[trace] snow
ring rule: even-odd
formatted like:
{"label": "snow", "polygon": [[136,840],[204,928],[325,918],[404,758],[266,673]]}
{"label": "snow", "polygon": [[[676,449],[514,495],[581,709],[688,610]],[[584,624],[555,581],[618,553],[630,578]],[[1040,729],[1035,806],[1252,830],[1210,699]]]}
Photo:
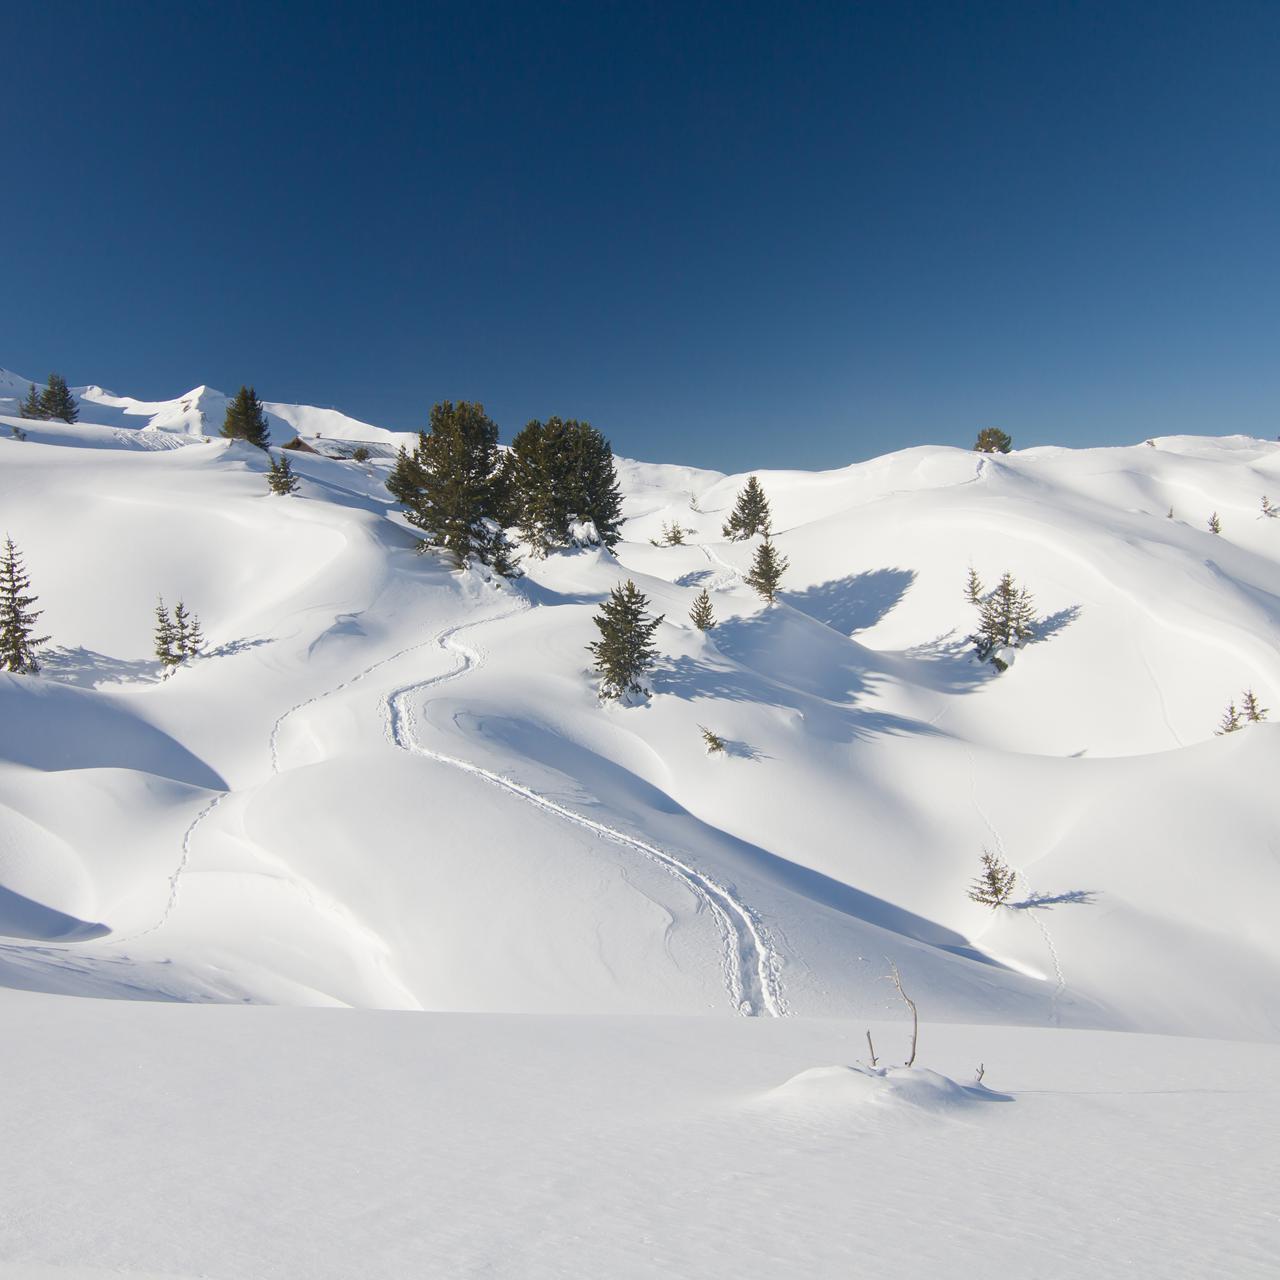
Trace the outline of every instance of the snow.
{"label": "snow", "polygon": [[[1280,1028],[1280,876],[1274,795],[1280,727],[1265,722],[1216,738],[1223,708],[1248,688],[1280,708],[1280,525],[1261,516],[1261,495],[1280,496],[1280,445],[1250,438],[1163,438],[1132,447],[987,455],[929,446],[824,473],[760,472],[788,570],[779,604],[767,610],[741,580],[754,544],[725,542],[720,529],[745,476],[620,460],[624,541],[527,558],[514,585],[422,555],[382,483],[399,436],[319,408],[269,404],[274,436],[371,442],[369,462],[297,453],[298,496],[270,495],[263,452],[216,436],[226,397],[204,386],[172,401],[147,402],[80,387],[81,423],[20,422],[0,398],[0,513],[24,554],[51,641],[39,678],[0,674],[0,997],[12,1046],[0,1274],[379,1274],[849,1274],[880,1265],[907,1274],[1274,1274],[1277,1224],[1256,1207],[1276,1168],[1265,1143]],[[663,615],[651,698],[637,706],[601,705],[585,649],[599,602],[630,577]],[[1003,673],[974,659],[964,581],[971,563],[989,588],[1006,569],[1034,595],[1040,633]],[[196,610],[208,640],[206,655],[162,681],[150,645],[156,595]],[[965,895],[985,846],[1019,874],[1011,906],[992,911]],[[885,976],[894,964],[921,1011],[922,1055],[908,1073],[901,1003]],[[718,626],[700,633],[687,612],[706,586]],[[30,384],[0,371],[0,397],[19,402]],[[670,522],[689,530],[684,546],[651,545]],[[702,725],[726,739],[727,752],[707,755]],[[865,1067],[868,1026],[885,1061]]]}

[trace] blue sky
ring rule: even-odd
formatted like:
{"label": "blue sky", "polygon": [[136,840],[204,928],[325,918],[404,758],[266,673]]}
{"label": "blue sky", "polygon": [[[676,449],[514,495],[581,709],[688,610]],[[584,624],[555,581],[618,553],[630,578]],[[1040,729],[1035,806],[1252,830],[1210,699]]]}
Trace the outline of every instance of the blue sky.
{"label": "blue sky", "polygon": [[434,399],[481,399],[509,439],[527,419],[556,413],[591,420],[627,455],[717,467],[832,466],[925,441],[969,445],[980,426],[1001,425],[1019,445],[1126,442],[1173,431],[1280,433],[1280,4],[647,4],[7,3],[0,102],[9,182],[0,206],[5,306],[0,307],[0,365],[41,378],[51,369],[130,394],[169,398],[202,381],[226,390],[251,381],[265,398],[331,405],[384,426],[418,428]]}

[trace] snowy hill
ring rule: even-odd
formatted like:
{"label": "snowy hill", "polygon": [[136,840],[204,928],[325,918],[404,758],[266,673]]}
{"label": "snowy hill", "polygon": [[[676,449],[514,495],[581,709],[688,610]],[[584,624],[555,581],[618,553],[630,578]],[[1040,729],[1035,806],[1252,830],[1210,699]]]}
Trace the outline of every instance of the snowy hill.
{"label": "snowy hill", "polygon": [[[529,1014],[819,1015],[879,1024],[902,1013],[885,973],[896,964],[927,1025],[1088,1029],[1275,1041],[1280,1030],[1280,841],[1272,780],[1280,763],[1280,727],[1266,722],[1217,738],[1222,709],[1246,689],[1280,708],[1280,522],[1261,515],[1262,495],[1280,498],[1280,445],[1251,439],[1166,438],[1114,450],[1036,449],[1001,457],[921,447],[827,473],[760,472],[788,568],[780,603],[766,610],[742,580],[752,547],[723,540],[721,526],[745,477],[621,460],[626,521],[616,555],[594,548],[524,560],[527,576],[510,584],[421,555],[385,489],[386,464],[297,454],[298,496],[269,495],[262,452],[215,437],[226,400],[204,387],[159,404],[79,388],[80,423],[19,422],[0,401],[0,514],[25,557],[51,639],[40,678],[0,674],[0,983],[30,992],[137,999]],[[648,705],[600,706],[586,668],[593,613],[612,587],[629,576],[664,616]],[[1006,569],[1034,595],[1038,634],[1003,674],[974,659],[964,581],[971,564],[989,587]],[[208,636],[207,655],[162,682],[150,649],[156,595],[194,607]],[[394,443],[400,437],[326,410],[269,404],[276,441],[296,433]],[[1020,876],[1012,907],[993,912],[966,897],[984,847],[1000,853]],[[704,586],[720,623],[704,634],[686,616]],[[685,546],[651,545],[669,522],[690,530]],[[700,725],[728,740],[724,757],[706,755]],[[20,401],[29,383],[4,373],[0,394]]]}

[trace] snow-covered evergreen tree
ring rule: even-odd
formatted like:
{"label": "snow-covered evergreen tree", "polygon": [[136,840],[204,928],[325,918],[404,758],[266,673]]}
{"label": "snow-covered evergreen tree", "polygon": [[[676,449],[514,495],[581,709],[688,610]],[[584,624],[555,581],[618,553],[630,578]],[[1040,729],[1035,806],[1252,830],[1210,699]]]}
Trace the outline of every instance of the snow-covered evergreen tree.
{"label": "snow-covered evergreen tree", "polygon": [[755,475],[751,475],[737,496],[735,506],[722,529],[723,536],[730,541],[742,541],[758,534],[769,534],[771,530],[771,514],[769,504],[763,489]]}
{"label": "snow-covered evergreen tree", "polygon": [[986,660],[999,647],[1019,647],[1032,637],[1035,618],[1033,601],[1026,588],[1018,588],[1011,573],[1005,572],[996,587],[982,602],[978,628],[974,638],[981,656]]}
{"label": "snow-covered evergreen tree", "polygon": [[40,670],[36,652],[50,637],[34,635],[35,623],[42,611],[32,609],[38,598],[30,593],[30,579],[25,569],[21,555],[11,537],[7,536],[0,555],[0,669],[19,674],[37,674]]}
{"label": "snow-covered evergreen tree", "polygon": [[404,506],[407,521],[424,533],[422,547],[438,547],[446,551],[460,568],[477,561],[508,577],[518,573],[512,551],[500,522],[502,490],[497,428],[479,403],[442,401],[431,407],[429,432],[420,432],[417,446],[411,455],[402,446],[386,486]]}
{"label": "snow-covered evergreen tree", "polygon": [[274,459],[270,460],[267,482],[272,493],[283,496],[290,495],[296,491],[299,483],[294,473],[287,453],[281,452],[278,460]]}
{"label": "snow-covered evergreen tree", "polygon": [[239,391],[228,403],[221,434],[225,438],[244,439],[249,443],[265,450],[269,445],[269,428],[262,402],[257,399],[255,388],[242,386]]}
{"label": "snow-covered evergreen tree", "polygon": [[154,635],[154,649],[156,657],[167,671],[178,664],[182,659],[176,648],[176,635],[174,623],[164,602],[162,597],[158,597],[155,614],[156,620]]}
{"label": "snow-covered evergreen tree", "polygon": [[1215,510],[1210,516],[1208,522],[1208,528],[1211,533],[1218,534],[1221,532],[1221,521]]}
{"label": "snow-covered evergreen tree", "polygon": [[658,539],[651,540],[654,546],[674,546],[685,545],[685,535],[687,531],[677,522],[668,524],[664,522],[662,532],[662,536]]}
{"label": "snow-covered evergreen tree", "polygon": [[789,566],[789,560],[778,552],[767,531],[754,556],[750,570],[744,577],[744,582],[751,587],[770,605],[775,602],[779,585],[783,575]]}
{"label": "snow-covered evergreen tree", "polygon": [[689,615],[691,621],[699,630],[706,631],[714,628],[716,624],[710,596],[705,586],[695,599]]}
{"label": "snow-covered evergreen tree", "polygon": [[658,653],[652,637],[663,619],[663,614],[655,618],[648,615],[648,600],[630,579],[613,589],[594,621],[600,632],[600,639],[587,645],[595,658],[594,667],[601,680],[600,691],[603,698],[617,699],[629,694],[643,696],[649,693],[640,680],[654,664]]}
{"label": "snow-covered evergreen tree", "polygon": [[60,420],[67,423],[75,423],[78,418],[78,408],[65,380],[60,374],[51,373],[39,401],[42,418],[53,420]]}
{"label": "snow-covered evergreen tree", "polygon": [[984,848],[981,858],[981,870],[968,891],[968,895],[973,901],[996,908],[1006,903],[1016,887],[1016,873],[996,854]]}
{"label": "snow-covered evergreen tree", "polygon": [[204,643],[204,639],[197,616],[186,609],[184,602],[179,600],[174,607],[172,625],[172,647],[176,662],[182,662],[197,656]]}

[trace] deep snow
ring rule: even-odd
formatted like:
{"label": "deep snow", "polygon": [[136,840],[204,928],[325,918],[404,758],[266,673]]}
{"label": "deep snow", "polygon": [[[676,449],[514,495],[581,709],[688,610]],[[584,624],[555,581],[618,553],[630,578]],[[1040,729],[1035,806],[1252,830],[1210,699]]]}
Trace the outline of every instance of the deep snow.
{"label": "deep snow", "polygon": [[[70,1141],[55,1119],[59,1091],[137,1120],[175,1080],[133,1038],[147,1035],[164,1062],[200,1052],[184,1145],[219,1147],[208,1099],[220,1072],[235,1081],[246,1132],[266,1123],[261,1169],[234,1191],[202,1153],[197,1177],[217,1206],[186,1253],[154,1223],[136,1249],[102,1246],[127,1220],[130,1189],[87,1190],[106,1158],[95,1144],[76,1197],[108,1236],[36,1209],[0,1240],[0,1259],[217,1275],[346,1274],[368,1242],[311,1269],[268,1261],[311,1249],[302,1231],[219,1255],[220,1215],[273,1186],[266,1166],[308,1135],[345,1070],[370,1134],[456,1106],[481,1132],[457,1187],[442,1164],[372,1177],[368,1213],[455,1255],[437,1274],[550,1274],[571,1218],[533,1239],[547,1187],[524,1192],[509,1228],[494,1224],[485,1177],[542,1178],[540,1160],[567,1160],[589,1232],[613,1233],[618,1254],[588,1252],[566,1274],[660,1274],[676,1234],[690,1232],[690,1271],[732,1274],[734,1258],[821,1275],[901,1256],[900,1232],[955,1201],[955,1216],[910,1255],[918,1274],[998,1249],[1045,1250],[1032,1274],[1122,1273],[1115,1217],[1083,1229],[1128,1177],[1164,1207],[1135,1227],[1134,1249],[1162,1248],[1160,1274],[1203,1274],[1199,1217],[1165,1186],[1191,1142],[1223,1150],[1268,1106],[1269,1046],[1214,1048],[1189,1036],[1275,1042],[1280,1024],[1280,863],[1274,792],[1280,730],[1266,723],[1215,738],[1223,707],[1249,686],[1271,707],[1280,693],[1280,521],[1261,516],[1261,495],[1280,498],[1280,445],[1252,439],[1165,438],[1127,448],[985,456],[939,446],[915,449],[828,473],[760,472],[789,569],[780,605],[765,610],[740,580],[752,548],[724,542],[719,529],[744,476],[621,461],[626,539],[615,549],[552,554],[511,585],[422,556],[382,485],[395,434],[310,407],[271,405],[273,431],[380,445],[368,463],[297,454],[298,497],[269,495],[262,452],[214,437],[225,398],[207,388],[152,404],[86,388],[77,426],[0,418],[0,524],[23,549],[52,641],[39,679],[0,674],[0,982],[34,1054],[60,1038],[99,1045],[105,1080],[63,1063],[9,1140],[52,1177],[38,1144]],[[929,1044],[1015,1059],[1095,1091],[1121,1083],[1128,1099],[1103,1108],[997,1077],[1015,1102],[933,1107],[867,1138],[867,1087],[881,1127],[887,1086],[853,1071],[866,1025],[902,1017],[885,973],[897,964],[926,1026],[920,1067],[968,1080]],[[600,706],[586,668],[592,614],[612,585],[631,576],[665,617],[647,705]],[[989,586],[1007,568],[1035,594],[1041,634],[1003,675],[973,660],[963,580],[971,563]],[[64,996],[494,1013],[484,1022],[181,1009],[87,1003]],[[623,1143],[643,1207],[623,1211],[587,1142],[592,1121],[657,1126],[660,1151]],[[150,648],[156,594],[198,611],[208,655],[162,682]],[[994,912],[966,898],[983,846],[1001,851],[1020,876],[1014,906]],[[1166,1123],[1145,1174],[1128,1151],[1110,1179],[1086,1186],[1088,1143],[1140,1143]],[[268,1119],[227,1035],[261,1048],[276,1097],[298,1091],[279,1124]],[[425,1077],[456,1080],[416,1112],[404,1081],[379,1100],[379,1075],[431,1054]],[[1150,1103],[1163,1083],[1213,1091],[1223,1061],[1239,1101]],[[492,1097],[504,1085],[530,1108],[513,1158]],[[695,1225],[679,1206],[710,1187],[746,1193]],[[867,1211],[857,1244],[823,1227],[852,1195]],[[353,1174],[290,1191],[299,1223]],[[758,1015],[778,1030],[734,1031],[671,1014]],[[538,1155],[538,1135],[578,1099],[582,1125]],[[1264,1275],[1260,1227],[1227,1270]],[[531,1052],[560,1082],[528,1094],[520,1058]],[[706,585],[720,623],[706,635],[686,613]],[[1024,1172],[1016,1230],[994,1197]],[[156,1080],[124,1083],[111,1055],[133,1055]],[[406,1235],[380,1270],[420,1269]],[[1239,1169],[1215,1174],[1214,1196],[1244,1197]],[[650,545],[670,521],[691,530],[688,546]],[[728,740],[726,756],[706,755],[700,724]],[[28,383],[0,372],[0,397],[21,400]],[[303,1027],[318,1061],[282,1045]],[[976,1158],[991,1182],[974,1190],[963,1171]],[[526,1018],[624,1012],[644,1020]],[[762,1227],[770,1202],[799,1219]],[[918,1072],[907,1092],[948,1093]],[[925,1159],[933,1173],[923,1194],[910,1181]],[[1055,1195],[1070,1220],[1044,1225]],[[981,1217],[1005,1219],[997,1247]],[[779,1151],[766,1176],[751,1152]]]}

